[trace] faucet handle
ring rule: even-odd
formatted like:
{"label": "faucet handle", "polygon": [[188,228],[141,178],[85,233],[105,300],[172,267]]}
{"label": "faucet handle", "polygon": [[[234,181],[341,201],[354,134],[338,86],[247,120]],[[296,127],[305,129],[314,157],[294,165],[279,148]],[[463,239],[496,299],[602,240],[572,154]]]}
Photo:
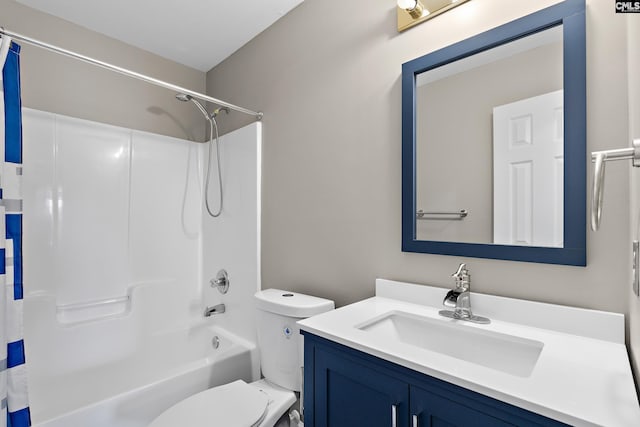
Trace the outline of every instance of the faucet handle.
{"label": "faucet handle", "polygon": [[468,270],[466,267],[466,263],[460,263],[458,268],[456,272],[452,274],[452,277],[458,277],[468,272]]}
{"label": "faucet handle", "polygon": [[468,290],[470,283],[470,278],[471,276],[467,268],[465,263],[461,263],[456,272],[451,276],[454,278],[457,289],[462,288],[460,289]]}

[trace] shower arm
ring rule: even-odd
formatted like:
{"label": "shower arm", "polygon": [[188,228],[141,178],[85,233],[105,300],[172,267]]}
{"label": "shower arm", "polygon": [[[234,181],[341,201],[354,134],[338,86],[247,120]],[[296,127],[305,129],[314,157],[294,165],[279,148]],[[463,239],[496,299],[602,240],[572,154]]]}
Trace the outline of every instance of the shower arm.
{"label": "shower arm", "polygon": [[130,70],[101,61],[72,51],[49,44],[17,33],[4,29],[6,28],[0,27],[0,34],[25,43],[66,56],[118,73],[150,84],[168,89],[177,93],[183,93],[191,96],[195,98],[250,115],[254,116],[257,121],[262,120],[263,116],[263,112],[257,112],[243,108],[198,92],[185,88]]}

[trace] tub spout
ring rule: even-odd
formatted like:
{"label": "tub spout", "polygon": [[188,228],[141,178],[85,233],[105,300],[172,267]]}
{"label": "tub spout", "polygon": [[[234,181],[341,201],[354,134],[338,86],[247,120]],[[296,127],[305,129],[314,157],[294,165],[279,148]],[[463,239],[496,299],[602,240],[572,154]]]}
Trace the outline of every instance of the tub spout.
{"label": "tub spout", "polygon": [[211,316],[211,315],[224,313],[226,310],[226,308],[224,304],[217,304],[217,305],[210,307],[206,307],[204,312],[204,316],[207,317]]}

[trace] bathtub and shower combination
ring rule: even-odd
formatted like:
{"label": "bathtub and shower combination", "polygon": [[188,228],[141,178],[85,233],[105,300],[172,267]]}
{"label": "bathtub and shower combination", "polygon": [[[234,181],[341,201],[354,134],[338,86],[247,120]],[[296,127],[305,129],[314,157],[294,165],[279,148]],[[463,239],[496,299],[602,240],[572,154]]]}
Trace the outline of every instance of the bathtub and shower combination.
{"label": "bathtub and shower combination", "polygon": [[[22,167],[15,170],[22,187],[22,244],[23,314],[13,322],[23,324],[29,394],[30,416],[35,427],[142,427],[174,403],[206,388],[238,379],[253,381],[260,376],[251,298],[260,287],[260,227],[261,123],[256,122],[226,135],[215,144],[204,144],[22,108]],[[197,100],[216,103],[216,114],[229,109],[261,118],[262,114],[165,82],[0,28],[3,50],[14,41],[51,51],[166,89],[168,102],[193,100],[217,134],[215,120]],[[220,295],[208,282],[223,268],[229,273],[231,285],[228,294]],[[204,318],[204,307],[225,303],[225,314]]]}
{"label": "bathtub and shower combination", "polygon": [[[24,108],[24,276],[25,280],[24,325],[32,421],[36,427],[143,427],[171,405],[204,389],[239,379],[249,382],[260,378],[251,299],[259,287],[259,232],[261,123],[254,123],[220,138],[221,174],[225,198],[223,214],[216,218],[209,217],[203,203],[208,147],[203,144],[37,111]],[[220,268],[229,272],[231,287],[224,296],[208,284]],[[204,307],[224,302],[226,313],[204,318]]]}

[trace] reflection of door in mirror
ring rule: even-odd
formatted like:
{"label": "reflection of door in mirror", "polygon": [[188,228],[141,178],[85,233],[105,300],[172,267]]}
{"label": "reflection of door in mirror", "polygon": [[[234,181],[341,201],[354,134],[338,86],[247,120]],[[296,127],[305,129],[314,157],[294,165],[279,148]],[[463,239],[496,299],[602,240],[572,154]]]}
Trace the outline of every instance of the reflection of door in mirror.
{"label": "reflection of door in mirror", "polygon": [[556,247],[563,247],[563,132],[563,91],[561,90],[496,107],[493,111],[494,229],[494,244]]}
{"label": "reflection of door in mirror", "polygon": [[[467,211],[468,215],[462,219],[456,215],[427,215],[416,218],[416,239],[432,241],[538,246],[539,239],[525,239],[521,242],[503,239],[498,231],[502,225],[502,219],[494,210],[494,181],[494,141],[493,118],[494,108],[563,89],[563,71],[562,26],[557,26],[421,73],[416,76],[416,131],[415,152],[416,160],[415,183],[416,210],[435,213]],[[545,239],[543,246],[562,246],[562,241]],[[531,225],[534,234],[548,226],[539,222]],[[545,194],[555,194],[554,187],[547,187]],[[564,219],[559,211],[560,224]],[[543,174],[553,174],[552,169]]]}

